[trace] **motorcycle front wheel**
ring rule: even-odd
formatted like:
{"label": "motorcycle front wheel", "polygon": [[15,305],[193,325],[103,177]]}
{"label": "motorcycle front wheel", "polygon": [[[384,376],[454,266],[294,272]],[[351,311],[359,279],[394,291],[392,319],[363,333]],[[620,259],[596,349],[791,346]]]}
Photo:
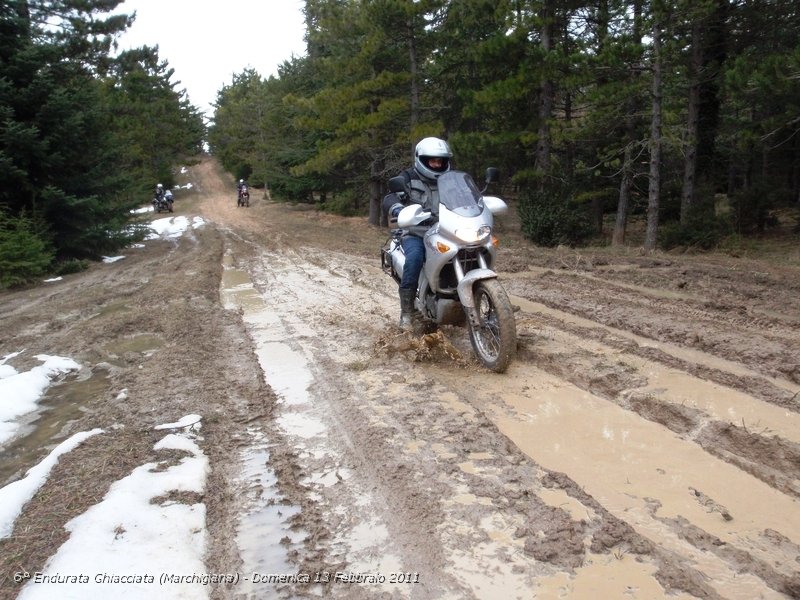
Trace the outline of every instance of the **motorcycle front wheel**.
{"label": "motorcycle front wheel", "polygon": [[517,337],[513,308],[507,295],[501,284],[495,279],[487,279],[476,283],[474,289],[475,306],[480,323],[477,327],[470,325],[470,337],[473,349],[481,363],[491,370],[500,373],[505,371],[516,353]]}

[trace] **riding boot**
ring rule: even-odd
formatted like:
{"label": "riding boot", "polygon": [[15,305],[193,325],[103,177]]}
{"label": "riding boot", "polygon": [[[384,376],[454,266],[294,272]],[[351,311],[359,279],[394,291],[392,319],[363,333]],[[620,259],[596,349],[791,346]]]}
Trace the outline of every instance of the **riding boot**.
{"label": "riding boot", "polygon": [[402,329],[407,331],[413,329],[412,318],[414,307],[414,301],[416,293],[415,289],[400,288],[399,291],[401,311],[399,324]]}

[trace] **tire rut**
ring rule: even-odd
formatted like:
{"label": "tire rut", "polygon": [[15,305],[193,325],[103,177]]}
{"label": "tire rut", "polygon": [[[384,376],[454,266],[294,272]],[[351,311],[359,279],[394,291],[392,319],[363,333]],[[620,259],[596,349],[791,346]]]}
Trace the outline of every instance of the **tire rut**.
{"label": "tire rut", "polygon": [[[411,571],[421,576],[421,585],[293,585],[278,590],[278,597],[383,598],[508,598],[571,591],[574,597],[682,597],[739,599],[791,597],[797,593],[796,571],[800,528],[796,511],[799,449],[795,333],[798,325],[790,311],[770,317],[776,303],[746,303],[747,295],[757,298],[756,285],[726,299],[719,296],[735,276],[706,277],[717,265],[687,267],[680,276],[703,283],[688,291],[667,279],[679,269],[669,260],[636,259],[625,269],[610,264],[586,277],[563,275],[500,277],[507,289],[528,301],[551,307],[546,311],[521,310],[515,314],[520,338],[518,356],[504,376],[493,375],[476,365],[465,330],[445,327],[432,336],[410,337],[396,329],[396,286],[380,270],[377,251],[383,234],[354,221],[257,201],[246,211],[220,205],[218,214],[229,220],[236,266],[247,272],[265,310],[247,326],[278,403],[263,423],[273,442],[270,459],[283,493],[301,508],[293,524],[307,533],[290,558],[300,571]],[[293,374],[270,368],[267,347],[279,342],[303,360],[310,378],[299,404],[280,393]],[[308,438],[296,427],[325,425]]]}

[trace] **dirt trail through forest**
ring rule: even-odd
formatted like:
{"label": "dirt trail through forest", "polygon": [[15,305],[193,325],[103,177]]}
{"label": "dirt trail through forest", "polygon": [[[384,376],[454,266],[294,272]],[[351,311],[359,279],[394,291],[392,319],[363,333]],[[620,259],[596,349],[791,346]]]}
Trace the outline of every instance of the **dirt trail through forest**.
{"label": "dirt trail through forest", "polygon": [[[103,381],[59,434],[117,422],[126,426],[81,446],[59,464],[43,494],[26,508],[10,541],[0,542],[4,572],[19,562],[42,564],[64,538],[62,524],[102,496],[110,484],[152,454],[151,423],[194,412],[204,416],[202,447],[213,464],[205,499],[209,532],[208,572],[240,572],[240,583],[213,588],[212,598],[407,598],[411,599],[800,598],[800,258],[797,251],[773,262],[723,256],[645,256],[629,252],[540,250],[523,242],[511,218],[500,222],[500,278],[517,308],[518,356],[505,375],[492,374],[475,363],[465,330],[450,327],[421,338],[398,330],[396,285],[380,270],[379,248],[386,234],[358,218],[346,219],[269,201],[254,189],[249,209],[236,207],[234,182],[208,157],[183,176],[195,186],[175,201],[178,213],[205,218],[207,226],[176,242],[156,242],[117,265],[100,265],[52,286],[0,294],[0,352],[22,347],[73,356],[87,366],[83,378]],[[3,451],[20,469],[32,460],[19,443]],[[122,387],[130,391],[125,406],[108,400]],[[146,351],[122,344],[149,336]],[[111,451],[120,459],[93,476]]]}

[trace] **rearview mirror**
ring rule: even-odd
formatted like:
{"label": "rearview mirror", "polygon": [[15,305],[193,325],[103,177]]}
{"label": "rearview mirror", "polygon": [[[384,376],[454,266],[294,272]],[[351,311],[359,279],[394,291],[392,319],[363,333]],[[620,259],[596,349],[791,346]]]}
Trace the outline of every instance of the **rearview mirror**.
{"label": "rearview mirror", "polygon": [[391,178],[388,182],[388,186],[390,191],[395,193],[406,192],[406,182],[405,178],[401,175]]}
{"label": "rearview mirror", "polygon": [[499,169],[493,167],[489,167],[486,171],[486,184],[492,183],[496,183],[500,181],[500,174]]}

